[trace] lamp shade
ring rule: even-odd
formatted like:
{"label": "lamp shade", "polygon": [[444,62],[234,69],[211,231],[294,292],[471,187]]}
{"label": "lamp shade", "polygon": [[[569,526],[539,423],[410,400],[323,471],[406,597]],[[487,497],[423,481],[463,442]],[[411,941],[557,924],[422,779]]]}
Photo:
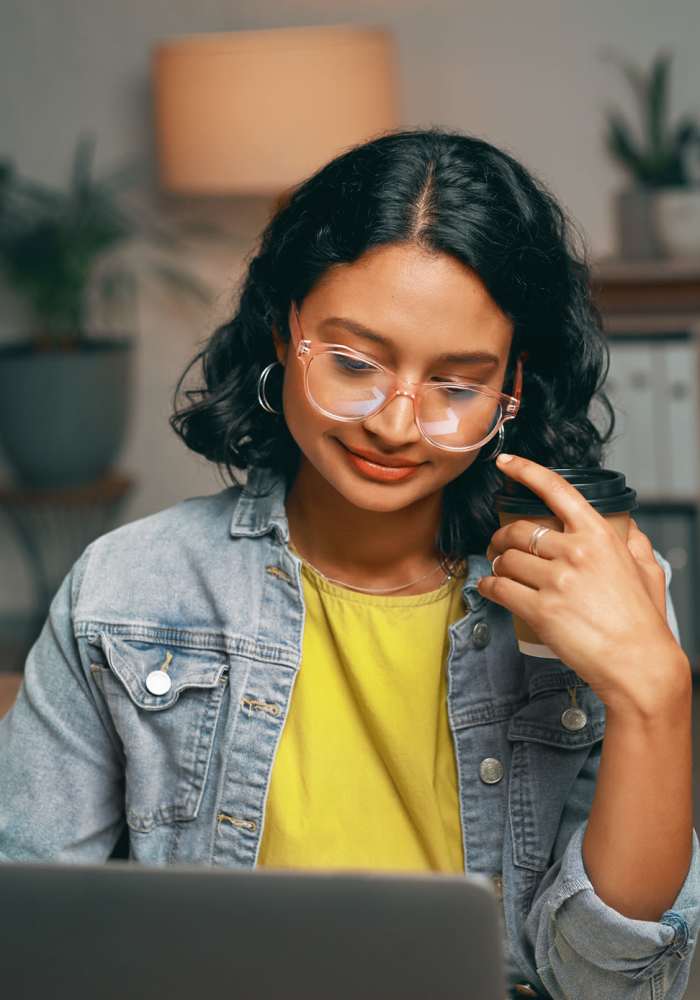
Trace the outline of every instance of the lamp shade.
{"label": "lamp shade", "polygon": [[153,49],[154,108],[160,184],[167,191],[190,195],[277,195],[296,184],[346,148],[398,125],[398,103],[393,38],[386,28],[336,25],[243,31],[189,36],[163,42]]}

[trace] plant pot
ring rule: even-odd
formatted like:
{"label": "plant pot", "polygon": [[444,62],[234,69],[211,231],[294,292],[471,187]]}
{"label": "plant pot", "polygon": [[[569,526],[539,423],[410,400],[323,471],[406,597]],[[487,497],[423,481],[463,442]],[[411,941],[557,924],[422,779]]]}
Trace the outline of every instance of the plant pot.
{"label": "plant pot", "polygon": [[121,448],[126,433],[131,391],[131,373],[134,337],[106,337],[81,339],[75,348],[38,350],[30,341],[16,341],[0,346],[0,445],[21,485],[43,488],[75,486],[100,478],[113,464]]}
{"label": "plant pot", "polygon": [[700,184],[688,187],[662,189],[657,193],[656,202],[657,228],[664,252],[669,256],[690,256],[700,254]]}
{"label": "plant pot", "polygon": [[657,228],[656,201],[656,192],[652,189],[639,186],[617,191],[614,196],[614,211],[617,240],[617,251],[620,256],[627,259],[645,259],[661,257],[664,253]]}

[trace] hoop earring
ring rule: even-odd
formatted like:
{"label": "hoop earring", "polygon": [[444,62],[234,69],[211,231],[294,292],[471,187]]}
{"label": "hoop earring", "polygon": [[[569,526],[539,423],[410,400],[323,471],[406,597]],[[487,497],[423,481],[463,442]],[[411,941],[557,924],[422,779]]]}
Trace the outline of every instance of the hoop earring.
{"label": "hoop earring", "polygon": [[505,434],[503,425],[500,426],[498,434],[498,443],[496,449],[490,455],[484,456],[480,451],[477,461],[489,461],[494,460],[501,451],[504,445]]}
{"label": "hoop earring", "polygon": [[258,385],[257,389],[258,401],[261,407],[268,412],[275,415],[282,414],[281,410],[276,410],[270,406],[266,396],[266,382],[270,372],[278,363],[283,367],[280,362],[273,362],[266,367],[261,373],[258,380]]}

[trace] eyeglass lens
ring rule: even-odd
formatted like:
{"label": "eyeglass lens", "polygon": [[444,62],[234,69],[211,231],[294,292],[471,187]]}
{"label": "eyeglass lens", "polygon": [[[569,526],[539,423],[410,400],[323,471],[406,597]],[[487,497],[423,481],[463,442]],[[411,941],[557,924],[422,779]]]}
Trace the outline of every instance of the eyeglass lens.
{"label": "eyeglass lens", "polygon": [[[393,377],[390,373],[352,356],[329,350],[313,357],[308,366],[308,390],[314,401],[326,412],[344,418],[367,418],[384,403],[392,389]],[[427,438],[439,445],[457,448],[475,445],[483,441],[500,421],[502,413],[501,405],[496,399],[477,390],[460,386],[448,387],[443,384],[424,392],[417,402],[416,415],[420,428]]]}

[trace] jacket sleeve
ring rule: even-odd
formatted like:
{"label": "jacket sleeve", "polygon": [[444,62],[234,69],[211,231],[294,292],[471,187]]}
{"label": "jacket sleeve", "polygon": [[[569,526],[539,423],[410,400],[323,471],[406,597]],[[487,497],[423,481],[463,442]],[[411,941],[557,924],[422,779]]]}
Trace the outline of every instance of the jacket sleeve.
{"label": "jacket sleeve", "polygon": [[[684,882],[673,904],[657,922],[628,918],[609,906],[596,894],[584,866],[582,848],[602,748],[599,742],[593,749],[568,798],[554,852],[555,862],[542,879],[525,923],[526,946],[533,957],[539,978],[553,1000],[600,1000],[648,1000],[652,997],[667,1000],[683,1000],[700,922],[700,847],[697,834],[693,829],[691,862]],[[666,572],[667,622],[679,642],[678,626],[669,591],[672,567],[655,551],[656,557]]]}
{"label": "jacket sleeve", "polygon": [[123,750],[104,707],[97,702],[90,679],[89,659],[84,663],[73,629],[73,612],[90,553],[89,545],[63,580],[52,601],[42,629],[27,656],[23,679],[14,705],[0,721],[0,861],[100,862],[108,859],[124,825],[123,806]]}

